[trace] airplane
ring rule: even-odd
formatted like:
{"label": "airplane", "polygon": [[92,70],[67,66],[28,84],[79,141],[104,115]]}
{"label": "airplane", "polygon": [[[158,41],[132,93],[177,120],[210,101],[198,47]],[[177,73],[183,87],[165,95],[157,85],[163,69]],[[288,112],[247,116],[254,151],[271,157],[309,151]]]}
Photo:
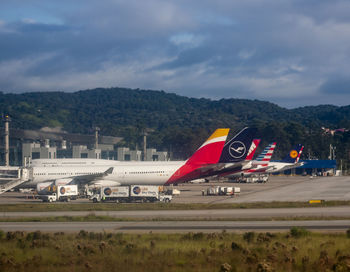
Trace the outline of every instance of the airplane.
{"label": "airplane", "polygon": [[252,162],[252,167],[236,173],[230,175],[231,177],[244,176],[248,176],[256,174],[268,174],[272,173],[281,172],[298,167],[304,164],[303,162],[299,162],[300,157],[302,153],[304,146],[300,144],[298,144],[292,148],[292,149],[284,159],[280,161],[270,161],[272,155],[275,147],[277,143],[272,143],[266,147],[263,152],[259,155],[257,159]]}
{"label": "airplane", "polygon": [[148,162],[121,163],[120,165],[113,167],[113,172],[101,178],[104,182],[109,181],[113,181],[115,185],[129,185],[136,184],[159,185],[168,185],[182,183],[194,180],[202,179],[216,174],[222,172],[229,171],[236,167],[241,167],[248,153],[249,149],[247,148],[251,143],[256,130],[252,128],[244,128],[233,138],[222,146],[220,146],[220,153],[217,149],[215,152],[210,151],[211,147],[211,137],[197,150],[195,154],[186,161],[170,162],[164,162],[163,164]]}
{"label": "airplane", "polygon": [[204,179],[191,181],[192,183],[196,183],[213,181],[217,181],[222,177],[224,177],[234,175],[234,173],[238,173],[244,169],[249,169],[253,166],[251,166],[251,161],[260,142],[260,139],[254,139],[251,144],[246,157],[244,160],[242,160],[240,164],[235,164],[235,167],[231,167],[227,170],[226,171],[222,171],[216,175],[212,176],[209,177]]}
{"label": "airplane", "polygon": [[36,166],[32,167],[32,179],[28,181],[27,185],[37,186],[38,192],[51,185],[78,184],[92,184],[96,186],[112,186],[138,184],[157,185],[167,185],[180,183],[205,177],[212,175],[221,171],[225,171],[241,165],[247,155],[249,149],[247,148],[251,143],[255,129],[245,128],[240,132],[225,145],[229,129],[217,129],[191,157],[186,161],[174,161],[158,162],[149,161],[123,162],[107,161],[112,164],[101,165],[100,161],[98,165],[92,165],[93,160],[84,166],[63,166],[62,162],[57,164],[42,166]]}
{"label": "airplane", "polygon": [[276,145],[275,142],[268,145],[261,154],[260,154],[256,160],[252,161],[249,165],[251,167],[245,167],[242,171],[238,171],[233,173],[229,173],[226,177],[230,178],[231,177],[239,177],[248,176],[256,174],[267,174],[271,173],[280,172],[301,166],[303,163],[299,161],[304,146],[300,144],[296,145],[288,154],[282,161],[270,161],[274,150]]}
{"label": "airplane", "polygon": [[[242,160],[242,164],[241,166],[243,167],[247,165],[249,161],[251,161],[260,142],[260,139],[254,139],[252,142],[244,162]],[[191,180],[190,183],[202,183],[206,182],[213,181],[217,180],[218,176],[209,176],[211,177],[201,179]],[[239,167],[239,165],[236,166]],[[224,174],[221,175],[224,176]],[[231,150],[233,150],[232,148]]]}
{"label": "airplane", "polygon": [[300,157],[302,153],[304,146],[301,144],[296,144],[292,149],[286,157],[281,161],[270,161],[269,163],[269,167],[270,168],[266,169],[266,173],[270,173],[281,172],[301,166],[305,163],[299,161]]}
{"label": "airplane", "polygon": [[270,168],[269,163],[271,159],[273,153],[276,146],[276,142],[274,142],[269,144],[257,158],[251,162],[251,168],[247,169],[244,170],[239,173],[236,173],[235,176],[247,176],[258,173],[265,173],[266,170]]}

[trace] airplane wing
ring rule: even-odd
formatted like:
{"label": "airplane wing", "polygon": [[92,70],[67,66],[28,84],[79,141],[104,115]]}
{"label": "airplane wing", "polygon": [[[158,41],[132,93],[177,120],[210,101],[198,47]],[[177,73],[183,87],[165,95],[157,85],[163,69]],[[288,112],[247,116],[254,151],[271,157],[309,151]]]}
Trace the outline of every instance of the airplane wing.
{"label": "airplane wing", "polygon": [[78,184],[87,184],[91,182],[102,178],[112,173],[114,168],[115,167],[111,167],[106,170],[106,171],[102,173],[86,175],[76,176],[72,177],[72,181],[68,183],[69,185]]}

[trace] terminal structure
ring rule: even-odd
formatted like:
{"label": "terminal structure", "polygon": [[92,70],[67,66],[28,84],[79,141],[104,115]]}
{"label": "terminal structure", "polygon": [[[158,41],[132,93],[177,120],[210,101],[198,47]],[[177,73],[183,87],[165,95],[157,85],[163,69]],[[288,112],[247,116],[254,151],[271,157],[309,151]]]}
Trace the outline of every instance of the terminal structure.
{"label": "terminal structure", "polygon": [[168,159],[168,152],[159,152],[155,149],[143,147],[144,151],[138,150],[131,150],[126,147],[117,147],[123,138],[117,137],[99,135],[99,128],[95,128],[95,135],[74,134],[48,128],[44,128],[40,130],[29,130],[13,129],[9,128],[10,117],[6,115],[3,119],[4,123],[4,137],[0,137],[0,165],[26,166],[34,159],[78,158],[86,158],[103,159],[125,161],[129,161],[133,160],[138,161],[144,160],[149,161],[164,161]]}

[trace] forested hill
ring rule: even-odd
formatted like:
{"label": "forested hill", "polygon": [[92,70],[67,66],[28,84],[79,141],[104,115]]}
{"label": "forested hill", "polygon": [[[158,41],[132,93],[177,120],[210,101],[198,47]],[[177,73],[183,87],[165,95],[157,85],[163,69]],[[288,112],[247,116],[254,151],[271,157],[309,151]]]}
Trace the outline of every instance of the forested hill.
{"label": "forested hill", "polygon": [[[350,106],[338,107],[329,105],[306,107],[289,110],[268,102],[242,99],[222,99],[218,101],[190,98],[159,91],[119,88],[103,88],[72,93],[54,92],[44,92],[16,94],[8,94],[0,93],[0,111],[13,117],[11,127],[26,129],[39,129],[46,126],[53,127],[61,127],[66,131],[76,133],[92,133],[92,127],[99,126],[103,135],[120,136],[125,137],[125,144],[133,147],[140,142],[140,136],[143,130],[147,128],[149,135],[149,145],[154,147],[173,152],[175,157],[187,156],[215,129],[219,127],[228,127],[236,131],[245,126],[258,126],[259,136],[264,139],[263,144],[276,139],[279,143],[279,153],[285,152],[294,143],[301,142],[308,146],[312,156],[325,157],[328,150],[327,145],[330,141],[349,146],[348,133],[336,137],[322,136],[321,127],[337,128],[341,127],[350,128]],[[319,151],[320,147],[324,147],[326,151]]]}

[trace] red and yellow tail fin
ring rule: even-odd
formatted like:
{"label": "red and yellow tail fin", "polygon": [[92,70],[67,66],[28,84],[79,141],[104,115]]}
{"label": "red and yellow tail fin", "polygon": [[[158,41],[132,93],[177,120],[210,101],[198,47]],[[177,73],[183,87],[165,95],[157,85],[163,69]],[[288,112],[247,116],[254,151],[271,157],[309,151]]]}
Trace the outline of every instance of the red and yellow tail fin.
{"label": "red and yellow tail fin", "polygon": [[168,185],[174,183],[184,182],[195,179],[200,178],[202,174],[198,170],[205,165],[216,164],[218,163],[226,140],[230,129],[224,129],[217,129],[197,150],[186,162],[186,163],[179,168],[169,179],[165,184]]}
{"label": "red and yellow tail fin", "polygon": [[220,159],[221,153],[229,132],[229,129],[225,128],[220,128],[215,131],[197,150],[187,161],[186,164],[198,165],[218,163],[219,159]]}

